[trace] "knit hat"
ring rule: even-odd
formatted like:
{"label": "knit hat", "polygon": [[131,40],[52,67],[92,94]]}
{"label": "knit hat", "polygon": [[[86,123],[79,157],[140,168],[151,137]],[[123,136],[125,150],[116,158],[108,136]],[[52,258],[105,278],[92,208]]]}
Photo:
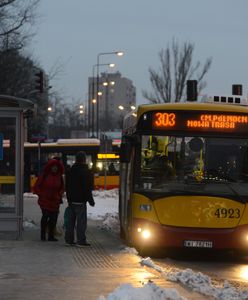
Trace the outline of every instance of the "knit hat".
{"label": "knit hat", "polygon": [[81,151],[77,153],[76,156],[76,162],[85,163],[86,161],[86,156],[85,152]]}

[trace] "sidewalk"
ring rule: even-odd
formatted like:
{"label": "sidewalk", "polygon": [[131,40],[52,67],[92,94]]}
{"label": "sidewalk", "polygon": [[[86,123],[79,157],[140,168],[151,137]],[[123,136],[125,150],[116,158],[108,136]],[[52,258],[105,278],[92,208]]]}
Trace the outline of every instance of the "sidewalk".
{"label": "sidewalk", "polygon": [[68,300],[96,300],[101,295],[106,296],[121,284],[125,283],[129,283],[140,287],[149,280],[164,288],[176,288],[181,295],[190,300],[201,299],[209,299],[209,298],[190,291],[178,284],[167,281],[154,271],[143,267],[139,263],[139,257],[133,254],[127,253],[121,250],[125,247],[119,238],[112,233],[101,229],[98,225],[99,221],[93,220],[88,223],[87,237],[92,246],[87,248],[67,247],[64,244],[63,236],[59,237],[59,242],[43,242],[39,240],[39,229],[30,229],[24,232],[23,241],[0,241],[0,300]]}

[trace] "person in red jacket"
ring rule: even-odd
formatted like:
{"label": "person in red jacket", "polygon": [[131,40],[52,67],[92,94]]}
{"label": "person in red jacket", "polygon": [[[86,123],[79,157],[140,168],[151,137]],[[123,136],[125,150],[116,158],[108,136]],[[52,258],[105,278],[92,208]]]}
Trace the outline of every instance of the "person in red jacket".
{"label": "person in red jacket", "polygon": [[43,172],[38,178],[34,186],[34,194],[38,194],[38,203],[40,207],[42,212],[41,223],[41,240],[44,241],[46,240],[46,229],[48,225],[48,241],[58,241],[54,236],[59,210],[59,207],[61,203],[62,195],[64,191],[64,184],[63,177],[64,169],[63,165],[59,160],[55,159],[51,159],[45,166]]}

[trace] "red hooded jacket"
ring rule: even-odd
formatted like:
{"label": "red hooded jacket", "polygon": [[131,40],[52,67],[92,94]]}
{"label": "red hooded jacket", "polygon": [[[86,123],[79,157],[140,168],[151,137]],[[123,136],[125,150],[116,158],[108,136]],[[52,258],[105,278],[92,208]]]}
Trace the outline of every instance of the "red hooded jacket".
{"label": "red hooded jacket", "polygon": [[[62,176],[64,172],[64,168],[61,162],[55,159],[50,159],[46,165],[42,174],[40,175],[35,183],[33,192],[38,195],[38,204],[40,205],[41,209],[45,209],[53,212],[58,211],[61,201],[62,195],[64,191],[64,182]],[[52,172],[52,168],[55,164],[58,169],[56,173]]]}

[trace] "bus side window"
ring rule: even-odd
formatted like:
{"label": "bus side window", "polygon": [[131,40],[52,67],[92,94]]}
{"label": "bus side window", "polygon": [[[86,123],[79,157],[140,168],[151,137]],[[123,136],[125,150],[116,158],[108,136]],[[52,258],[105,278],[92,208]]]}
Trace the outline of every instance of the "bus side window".
{"label": "bus side window", "polygon": [[114,165],[113,162],[111,162],[108,167],[108,175],[113,175],[111,176],[116,175],[118,174],[117,170],[116,170]]}

